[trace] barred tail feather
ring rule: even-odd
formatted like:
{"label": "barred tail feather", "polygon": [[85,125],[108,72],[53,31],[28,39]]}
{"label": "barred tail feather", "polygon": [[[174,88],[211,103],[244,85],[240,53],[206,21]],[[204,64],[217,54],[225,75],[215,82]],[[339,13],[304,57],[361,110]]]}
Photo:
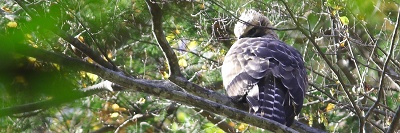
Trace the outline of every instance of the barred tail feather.
{"label": "barred tail feather", "polygon": [[[284,106],[286,90],[279,79],[276,78],[271,76],[271,77],[265,79],[260,81],[258,84],[259,89],[258,102],[258,110],[254,110],[253,107],[250,108],[250,112],[263,117],[273,120],[286,125],[287,120],[285,116],[286,111]],[[252,106],[251,104],[249,105]]]}

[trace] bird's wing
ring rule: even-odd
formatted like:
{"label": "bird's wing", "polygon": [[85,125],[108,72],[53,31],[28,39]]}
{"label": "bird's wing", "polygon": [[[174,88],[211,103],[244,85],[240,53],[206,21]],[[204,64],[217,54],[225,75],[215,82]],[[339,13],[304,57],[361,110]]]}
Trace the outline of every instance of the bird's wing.
{"label": "bird's wing", "polygon": [[[273,40],[265,38],[242,38],[237,41],[228,52],[225,58],[222,70],[222,74],[224,81],[224,85],[229,96],[238,98],[248,93],[251,95],[257,91],[249,91],[252,89],[259,89],[258,87],[254,87],[259,81],[262,78],[271,74],[276,78],[280,78],[283,85],[288,90],[290,98],[289,104],[295,108],[295,114],[299,113],[301,109],[307,84],[307,78],[302,57],[298,51],[278,40]],[[258,96],[254,98],[258,101]]]}
{"label": "bird's wing", "polygon": [[[263,39],[260,43],[256,43],[259,44],[264,43],[264,45],[258,45],[257,56],[268,58],[271,62],[279,62],[274,64],[274,66],[270,65],[269,68],[274,76],[281,79],[282,83],[288,90],[290,97],[294,100],[293,103],[298,105],[303,103],[303,101],[307,85],[307,80],[306,71],[303,60],[301,54],[297,50],[290,46],[285,44],[285,43],[278,40],[273,40]],[[300,110],[296,111],[299,112]],[[263,64],[258,64],[261,65]]]}

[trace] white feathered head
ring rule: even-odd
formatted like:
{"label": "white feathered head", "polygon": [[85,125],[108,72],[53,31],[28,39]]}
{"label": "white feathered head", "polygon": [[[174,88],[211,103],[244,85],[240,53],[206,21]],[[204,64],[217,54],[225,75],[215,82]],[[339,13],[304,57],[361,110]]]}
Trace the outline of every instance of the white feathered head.
{"label": "white feathered head", "polygon": [[[276,34],[273,30],[266,28],[267,27],[272,28],[272,26],[268,18],[265,16],[254,10],[249,9],[251,10],[245,10],[242,14],[239,19],[240,19],[235,26],[234,32],[236,37],[240,38],[253,37],[268,37],[277,39],[278,38]],[[243,23],[246,22],[248,23]]]}

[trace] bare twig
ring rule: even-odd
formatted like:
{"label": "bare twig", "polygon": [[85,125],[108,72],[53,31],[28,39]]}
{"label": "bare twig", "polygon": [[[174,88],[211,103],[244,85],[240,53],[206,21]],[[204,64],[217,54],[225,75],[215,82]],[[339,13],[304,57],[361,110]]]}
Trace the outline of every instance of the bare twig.
{"label": "bare twig", "polygon": [[205,57],[204,56],[192,51],[187,50],[178,48],[172,48],[179,51],[182,51],[187,52],[202,58],[212,62],[215,63],[220,63],[218,61]]}
{"label": "bare twig", "polygon": [[104,133],[109,132],[115,130],[116,127],[113,125],[105,125],[101,128],[90,132],[88,133]]}
{"label": "bare twig", "polygon": [[125,128],[132,123],[139,121],[138,119],[146,117],[146,119],[149,117],[153,117],[153,115],[151,115],[145,114],[147,115],[139,114],[135,114],[134,116],[126,120],[121,124],[118,126],[114,132],[115,133],[119,133],[120,131],[121,130]]}
{"label": "bare twig", "polygon": [[[66,11],[70,12],[73,15],[78,22],[87,32],[89,36],[92,41],[96,46],[99,50],[100,52],[107,61],[108,62],[114,67],[112,68],[116,68],[116,66],[109,57],[108,57],[106,52],[105,49],[102,49],[99,44],[94,37],[94,36],[90,31],[90,29],[78,18],[80,17],[77,17],[75,13],[74,13],[69,10]],[[62,5],[64,4],[59,4],[62,6],[64,7],[62,8],[69,9],[66,7]]]}
{"label": "bare twig", "polygon": [[306,66],[306,69],[318,75],[319,75],[332,82],[337,82],[335,80],[328,76],[316,71],[310,67],[308,66]]}
{"label": "bare twig", "polygon": [[199,112],[200,112],[200,114],[208,120],[213,123],[217,126],[224,131],[228,133],[234,133],[236,132],[235,128],[229,125],[225,120],[218,117],[212,113],[202,110],[198,109],[194,109]]}
{"label": "bare twig", "polygon": [[[348,66],[344,65],[340,60],[344,60],[343,58],[344,50],[339,47],[341,46],[338,46],[336,50],[336,59],[337,64],[340,69],[344,74],[352,85],[357,85],[357,82],[353,75],[352,75],[348,69]],[[337,17],[334,15],[330,15],[331,23],[331,29],[332,27],[331,33],[334,38],[333,41],[335,45],[340,43],[340,35],[339,31],[341,30],[339,24],[340,26],[340,22],[338,22]],[[331,13],[329,14],[333,14],[335,13]],[[331,11],[330,9],[329,11]]]}
{"label": "bare twig", "polygon": [[373,105],[368,111],[365,116],[368,120],[368,117],[371,113],[374,108],[376,108],[381,99],[384,97],[384,91],[383,86],[384,78],[386,74],[385,73],[387,70],[387,66],[389,62],[389,60],[393,54],[394,48],[396,44],[395,44],[398,31],[400,23],[400,7],[399,9],[397,19],[397,20],[393,33],[391,41],[391,44],[390,49],[384,64],[383,66],[383,70],[380,79],[379,88],[378,97],[376,101]]}
{"label": "bare twig", "polygon": [[235,15],[228,11],[221,5],[213,0],[209,1],[216,5],[222,9],[226,12],[227,12],[227,14],[231,16],[237,20],[242,23],[246,23],[245,24],[260,28],[264,28],[272,30],[282,31],[297,30],[297,28],[278,28],[270,27],[255,25],[252,24],[242,20],[237,17],[237,15]]}
{"label": "bare twig", "polygon": [[337,77],[345,93],[351,104],[354,108],[357,116],[358,116],[360,123],[365,123],[365,120],[360,109],[356,103],[355,104],[355,99],[349,91],[345,84],[344,80],[343,79],[338,70],[337,71],[333,65],[323,53],[321,49],[315,41],[314,36],[302,27],[300,23],[299,23],[291,10],[287,4],[284,0],[280,0],[283,4],[288,12],[289,12],[290,16],[294,22],[297,27],[298,30],[305,36],[306,36],[313,45],[325,62]]}
{"label": "bare twig", "polygon": [[[63,31],[57,28],[52,27],[50,28],[46,28],[55,34],[59,36],[72,45],[81,51],[89,57],[94,61],[99,64],[109,69],[116,70],[118,70],[119,69],[115,67],[109,62],[108,62],[101,57],[97,52],[93,51],[88,47],[77,39]],[[40,19],[39,16],[41,14],[37,14],[29,8],[20,0],[15,0],[15,2],[17,2],[19,6],[21,6],[26,13],[32,18],[32,21],[34,21],[38,19]]]}

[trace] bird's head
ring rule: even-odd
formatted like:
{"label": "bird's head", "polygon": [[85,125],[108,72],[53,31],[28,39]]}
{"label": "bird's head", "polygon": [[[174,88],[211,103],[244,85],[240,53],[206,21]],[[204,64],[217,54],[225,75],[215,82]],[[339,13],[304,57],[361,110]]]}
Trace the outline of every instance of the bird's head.
{"label": "bird's head", "polygon": [[[249,9],[251,10],[245,10],[242,14],[239,19],[240,19],[235,26],[234,32],[236,37],[240,38],[253,37],[266,37],[271,38],[278,39],[277,34],[272,30],[268,28],[272,28],[272,26],[268,18],[254,10]],[[246,22],[248,23],[243,23]]]}

